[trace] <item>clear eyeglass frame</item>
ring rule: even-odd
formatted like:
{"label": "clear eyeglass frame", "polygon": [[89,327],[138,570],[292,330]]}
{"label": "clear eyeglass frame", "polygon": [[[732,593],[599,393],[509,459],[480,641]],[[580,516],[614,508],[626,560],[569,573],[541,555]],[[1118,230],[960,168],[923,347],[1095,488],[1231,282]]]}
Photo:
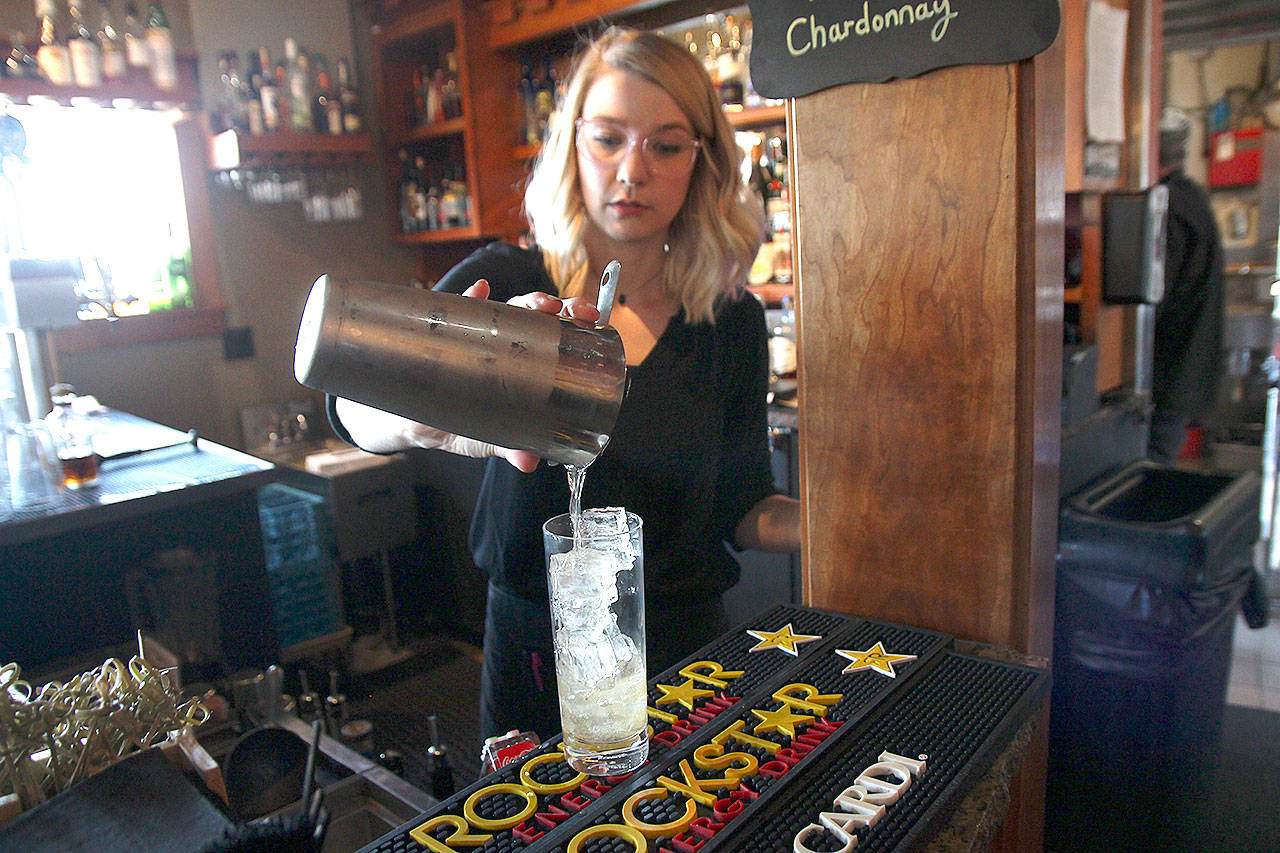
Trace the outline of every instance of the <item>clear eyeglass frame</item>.
{"label": "clear eyeglass frame", "polygon": [[[575,143],[579,151],[593,161],[605,165],[616,165],[638,144],[644,161],[654,173],[669,175],[680,175],[692,170],[703,141],[699,138],[679,130],[665,130],[639,138],[632,132],[614,123],[577,118],[575,122]],[[607,133],[625,138],[625,144],[619,142],[615,148],[602,147],[609,144],[601,137]]]}

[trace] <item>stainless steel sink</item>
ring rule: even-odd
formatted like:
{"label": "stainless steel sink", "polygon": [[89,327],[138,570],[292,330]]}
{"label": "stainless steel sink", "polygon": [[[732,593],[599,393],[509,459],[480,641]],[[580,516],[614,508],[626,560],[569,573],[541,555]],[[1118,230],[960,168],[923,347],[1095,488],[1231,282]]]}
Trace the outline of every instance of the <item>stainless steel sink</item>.
{"label": "stainless steel sink", "polygon": [[[320,753],[328,760],[350,770],[351,774],[323,786],[324,801],[330,813],[330,821],[322,853],[351,853],[426,812],[437,804],[437,800],[369,759],[331,738],[322,735],[319,746]],[[277,725],[290,731],[306,742],[311,739],[311,727],[296,717],[288,716],[277,721]],[[300,806],[295,803],[280,810],[279,815],[293,814]]]}

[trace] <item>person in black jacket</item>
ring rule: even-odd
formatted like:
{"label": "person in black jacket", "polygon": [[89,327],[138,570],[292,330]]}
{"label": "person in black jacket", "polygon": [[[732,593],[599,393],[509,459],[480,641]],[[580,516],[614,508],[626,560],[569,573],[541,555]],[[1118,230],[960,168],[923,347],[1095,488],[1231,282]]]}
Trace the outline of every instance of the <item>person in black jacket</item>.
{"label": "person in black jacket", "polygon": [[1148,457],[1163,462],[1176,459],[1185,442],[1188,423],[1214,406],[1223,369],[1222,338],[1223,314],[1223,255],[1218,228],[1205,191],[1182,171],[1191,124],[1185,113],[1167,108],[1160,124],[1159,151],[1162,184],[1169,188],[1164,295],[1155,312],[1152,390],[1153,411]]}
{"label": "person in black jacket", "polygon": [[[768,361],[763,307],[745,289],[746,275],[762,239],[762,224],[750,205],[739,167],[741,155],[706,70],[681,46],[655,34],[612,27],[579,53],[527,187],[524,206],[537,245],[527,249],[498,241],[476,251],[442,278],[436,288],[586,320],[597,321],[596,292],[605,265],[616,258],[622,270],[611,323],[623,339],[629,384],[610,443],[587,471],[582,506],[621,506],[640,515],[644,524],[647,660],[650,676],[665,669],[729,628],[720,595],[738,580],[738,566],[728,548],[797,551],[800,543],[799,502],[774,491],[770,469],[766,416]],[[437,448],[488,459],[469,539],[475,562],[489,577],[482,678],[481,729],[486,738],[513,729],[533,730],[545,738],[560,731],[541,529],[542,522],[569,509],[566,472],[526,453],[482,444],[343,399],[330,407],[338,429],[367,449]]]}

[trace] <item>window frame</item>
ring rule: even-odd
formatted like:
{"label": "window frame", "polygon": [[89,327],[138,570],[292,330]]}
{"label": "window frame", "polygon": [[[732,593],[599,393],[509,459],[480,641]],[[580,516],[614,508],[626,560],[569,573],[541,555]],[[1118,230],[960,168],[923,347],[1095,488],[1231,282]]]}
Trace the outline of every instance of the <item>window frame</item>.
{"label": "window frame", "polygon": [[50,331],[50,343],[58,352],[74,352],[127,345],[221,335],[226,326],[226,304],[219,278],[207,177],[209,170],[208,134],[202,114],[189,112],[174,123],[191,249],[191,284],[195,307],[179,308],[113,319],[101,318],[82,320],[77,326]]}

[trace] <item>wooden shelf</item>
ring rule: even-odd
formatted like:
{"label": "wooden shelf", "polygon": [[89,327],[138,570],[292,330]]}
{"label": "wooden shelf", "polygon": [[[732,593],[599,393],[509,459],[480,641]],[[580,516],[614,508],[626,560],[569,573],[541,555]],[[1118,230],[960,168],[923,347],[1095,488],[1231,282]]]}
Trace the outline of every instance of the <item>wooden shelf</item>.
{"label": "wooden shelf", "polygon": [[[752,130],[786,123],[785,103],[760,107],[732,110],[726,109],[725,114],[731,125],[737,130]],[[512,149],[512,159],[519,161],[530,161],[538,155],[541,147],[540,143],[517,145]]]}
{"label": "wooden shelf", "polygon": [[410,245],[416,245],[446,243],[464,240],[473,240],[485,236],[478,225],[473,224],[460,227],[417,232],[409,234],[398,234],[393,236],[394,242]]}
{"label": "wooden shelf", "polygon": [[726,110],[726,116],[733,127],[740,130],[755,129],[771,125],[784,124],[786,120],[786,110],[785,103],[752,108],[745,108],[738,110]]}
{"label": "wooden shelf", "polygon": [[199,91],[196,77],[195,56],[178,56],[179,85],[172,89],[164,89],[147,80],[114,81],[97,87],[67,86],[56,85],[45,80],[18,78],[0,78],[0,94],[15,102],[50,101],[66,106],[85,101],[108,106],[140,106],[158,109],[180,108],[186,110],[199,109]]}
{"label": "wooden shelf", "polygon": [[464,133],[467,128],[465,114],[460,117],[429,125],[415,128],[403,133],[395,134],[390,144],[395,147]]}
{"label": "wooden shelf", "polygon": [[211,169],[218,171],[249,166],[285,165],[292,166],[334,166],[369,160],[373,158],[373,137],[369,133],[333,134],[281,131],[260,135],[243,134],[233,129],[211,136],[209,148],[209,158]]}

